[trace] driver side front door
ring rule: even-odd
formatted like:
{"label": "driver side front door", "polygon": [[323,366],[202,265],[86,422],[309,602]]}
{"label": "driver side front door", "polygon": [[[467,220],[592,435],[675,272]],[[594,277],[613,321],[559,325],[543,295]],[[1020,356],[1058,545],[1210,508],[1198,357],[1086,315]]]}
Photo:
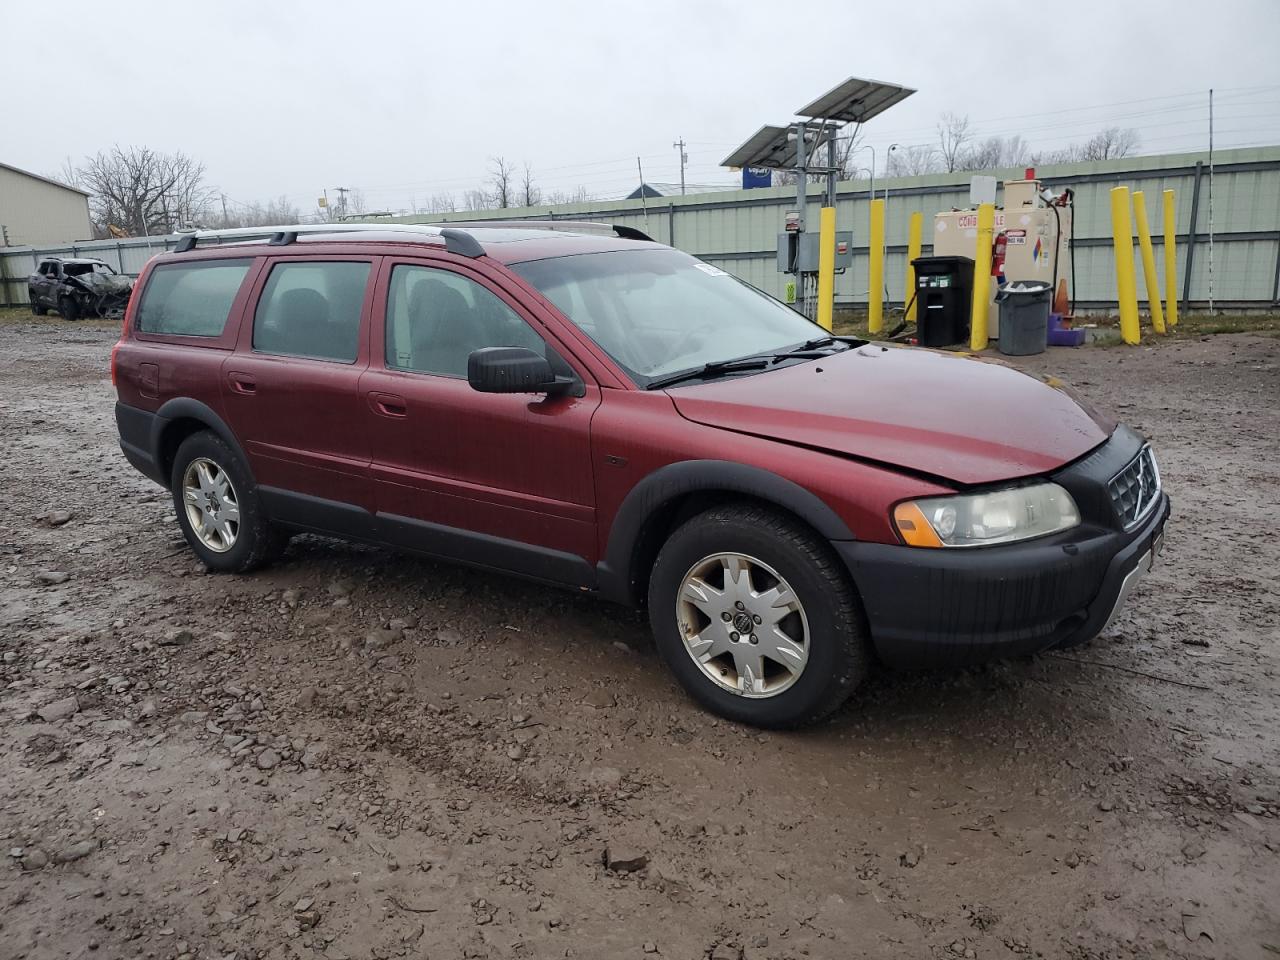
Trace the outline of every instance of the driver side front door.
{"label": "driver side front door", "polygon": [[[577,586],[592,586],[596,559],[596,521],[589,423],[600,401],[599,387],[588,374],[569,363],[533,318],[488,278],[461,265],[405,261],[385,265],[375,317],[372,363],[360,382],[371,452],[379,538],[428,553]],[[469,352],[487,346],[523,346],[545,354],[559,368],[581,380],[580,395],[510,394],[479,393],[465,378]]]}

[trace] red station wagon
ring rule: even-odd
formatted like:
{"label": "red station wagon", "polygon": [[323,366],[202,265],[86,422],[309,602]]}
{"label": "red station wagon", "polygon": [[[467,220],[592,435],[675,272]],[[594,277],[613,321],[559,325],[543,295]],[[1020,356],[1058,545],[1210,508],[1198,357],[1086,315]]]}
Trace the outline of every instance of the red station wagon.
{"label": "red station wagon", "polygon": [[536,579],[647,609],[658,649],[689,694],[722,716],[765,727],[797,726],[820,719],[849,697],[877,659],[897,667],[953,665],[1080,644],[1102,631],[1159,549],[1169,506],[1150,447],[1136,433],[1101,416],[1062,388],[997,363],[947,353],[834,337],[796,312],[723,271],[624,227],[546,223],[463,226],[272,227],[255,242],[227,232],[187,236],[174,252],[153,258],[139,278],[112,361],[122,450],[139,471],[170,489],[191,549],[214,571],[244,572],[273,559],[296,531],[345,537]]}

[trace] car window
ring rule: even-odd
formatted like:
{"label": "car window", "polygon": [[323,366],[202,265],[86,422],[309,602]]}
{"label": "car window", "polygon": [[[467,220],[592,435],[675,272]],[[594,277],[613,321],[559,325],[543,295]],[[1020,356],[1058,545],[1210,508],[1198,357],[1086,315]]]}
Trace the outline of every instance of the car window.
{"label": "car window", "polygon": [[361,312],[371,266],[369,262],[278,262],[271,271],[255,313],[253,336],[253,349],[262,352],[352,363],[357,356]]}
{"label": "car window", "polygon": [[800,314],[717,268],[676,250],[643,248],[634,250],[570,255],[515,264],[512,269],[531,283],[567,317],[602,347],[640,386],[676,371],[697,368],[707,363],[795,346],[826,332]]}
{"label": "car window", "polygon": [[224,330],[232,304],[253,261],[249,258],[162,264],[152,270],[139,304],[136,324],[139,331],[152,333],[207,337],[219,337]]}
{"label": "car window", "polygon": [[466,378],[469,355],[475,350],[496,346],[521,346],[551,358],[544,341],[525,321],[492,292],[469,278],[448,271],[412,265],[396,265],[392,272],[386,312],[386,365],[392,368]]}
{"label": "car window", "polygon": [[64,274],[68,276],[79,276],[93,273],[95,269],[93,264],[83,263],[75,264],[69,263],[65,265]]}

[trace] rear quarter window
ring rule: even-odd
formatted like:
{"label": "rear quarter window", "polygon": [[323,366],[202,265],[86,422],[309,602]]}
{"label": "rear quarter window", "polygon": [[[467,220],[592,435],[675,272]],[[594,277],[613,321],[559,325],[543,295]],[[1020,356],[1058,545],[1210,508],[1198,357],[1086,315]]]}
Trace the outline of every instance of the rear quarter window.
{"label": "rear quarter window", "polygon": [[224,332],[232,305],[253,261],[247,258],[158,265],[152,270],[138,308],[136,325],[139,331],[148,333],[217,338]]}

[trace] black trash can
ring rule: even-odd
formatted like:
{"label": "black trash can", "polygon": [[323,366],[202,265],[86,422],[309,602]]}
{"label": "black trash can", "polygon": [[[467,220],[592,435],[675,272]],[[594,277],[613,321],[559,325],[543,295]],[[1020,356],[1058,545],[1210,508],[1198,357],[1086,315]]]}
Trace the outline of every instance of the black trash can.
{"label": "black trash can", "polygon": [[1046,351],[1049,315],[1051,311],[1052,289],[1050,284],[1033,281],[1024,281],[1006,285],[996,296],[999,312],[998,346],[1001,353],[1016,356],[1038,354]]}
{"label": "black trash can", "polygon": [[961,256],[918,257],[911,262],[915,272],[916,296],[917,339],[920,346],[935,347],[951,346],[968,342],[969,336],[974,260]]}

